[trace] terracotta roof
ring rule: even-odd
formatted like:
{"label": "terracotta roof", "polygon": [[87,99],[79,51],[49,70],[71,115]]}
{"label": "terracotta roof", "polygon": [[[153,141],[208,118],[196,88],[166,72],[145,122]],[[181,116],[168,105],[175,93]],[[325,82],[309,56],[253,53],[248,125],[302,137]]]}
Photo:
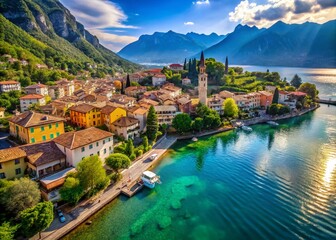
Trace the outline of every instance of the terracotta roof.
{"label": "terracotta roof", "polygon": [[166,78],[166,75],[162,74],[155,74],[154,77],[161,78]]}
{"label": "terracotta roof", "polygon": [[30,163],[35,166],[38,166],[53,162],[58,160],[65,159],[65,155],[64,154],[56,145],[53,141],[48,141],[50,142],[45,142],[41,143],[24,145],[19,147],[21,149],[25,152]]}
{"label": "terracotta roof", "polygon": [[114,122],[113,121],[113,125],[121,127],[126,127],[134,125],[140,122],[139,121],[139,120],[134,118],[128,117],[122,117],[120,118]]}
{"label": "terracotta roof", "polygon": [[107,105],[101,109],[101,113],[104,114],[108,115],[110,114],[118,108],[113,106]]}
{"label": "terracotta roof", "polygon": [[151,99],[147,99],[143,98],[144,99],[139,100],[139,103],[144,103],[155,106],[160,104],[158,103],[160,102],[155,101]]}
{"label": "terracotta roof", "polygon": [[13,148],[9,148],[0,150],[0,162],[4,162],[20,158],[25,157],[26,157],[26,153],[18,147],[11,147]]}
{"label": "terracotta roof", "polygon": [[50,123],[54,123],[58,122],[65,121],[65,119],[59,117],[55,117],[55,116],[38,113],[32,111],[28,111],[16,116],[13,116],[9,121],[21,126],[26,127],[30,127],[34,126],[50,124]]}
{"label": "terracotta roof", "polygon": [[11,80],[7,81],[2,81],[1,80],[0,85],[13,84],[19,84],[19,82]]}
{"label": "terracotta roof", "polygon": [[179,64],[171,64],[168,66],[173,67],[183,67],[183,65]]}
{"label": "terracotta roof", "polygon": [[20,96],[20,100],[29,99],[41,99],[45,97],[39,94],[29,94],[21,97]]}
{"label": "terracotta roof", "polygon": [[127,91],[132,91],[139,90],[144,91],[142,90],[146,91],[147,88],[144,86],[131,86],[129,87],[128,87],[124,90]]}
{"label": "terracotta roof", "polygon": [[109,132],[101,130],[97,128],[93,127],[82,130],[72,132],[68,132],[61,135],[53,140],[54,142],[63,146],[69,149],[75,149],[106,138],[114,136],[113,135],[113,134]]}
{"label": "terracotta roof", "polygon": [[272,96],[274,95],[270,92],[266,91],[259,91],[260,94],[267,96]]}
{"label": "terracotta roof", "polygon": [[84,103],[82,104],[81,104],[74,106],[70,107],[69,110],[83,113],[87,113],[88,112],[95,108],[96,107],[91,105]]}
{"label": "terracotta roof", "polygon": [[24,88],[27,89],[43,88],[46,88],[47,86],[43,84],[33,84],[35,85],[31,85]]}
{"label": "terracotta roof", "polygon": [[191,100],[186,98],[187,97],[183,97],[177,100],[178,103],[183,105],[188,103],[192,101]]}
{"label": "terracotta roof", "polygon": [[290,95],[299,96],[306,96],[307,94],[303,92],[295,91],[296,92],[291,92]]}

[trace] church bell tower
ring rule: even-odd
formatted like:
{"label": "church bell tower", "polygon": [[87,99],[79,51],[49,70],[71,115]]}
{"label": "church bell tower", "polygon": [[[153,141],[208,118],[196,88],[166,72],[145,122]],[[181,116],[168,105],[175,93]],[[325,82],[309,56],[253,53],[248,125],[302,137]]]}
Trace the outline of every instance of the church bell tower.
{"label": "church bell tower", "polygon": [[198,84],[199,100],[202,104],[207,105],[207,82],[208,76],[206,73],[206,67],[205,65],[204,54],[202,50],[199,66]]}

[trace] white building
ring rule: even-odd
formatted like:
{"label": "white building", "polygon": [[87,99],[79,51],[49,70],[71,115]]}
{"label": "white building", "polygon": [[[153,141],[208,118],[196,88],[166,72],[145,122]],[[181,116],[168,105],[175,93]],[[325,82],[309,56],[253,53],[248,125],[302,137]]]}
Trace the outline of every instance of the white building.
{"label": "white building", "polygon": [[178,113],[178,109],[176,106],[172,105],[161,105],[159,106],[154,106],[155,110],[157,114],[159,126],[160,125],[164,124],[171,125],[174,118],[177,114]]}
{"label": "white building", "polygon": [[4,81],[0,82],[0,93],[13,91],[16,90],[20,91],[21,90],[21,86],[19,82],[15,81]]}
{"label": "white building", "polygon": [[50,86],[48,90],[48,94],[51,98],[53,100],[61,98],[65,96],[64,89],[62,87],[54,86]]}
{"label": "white building", "polygon": [[147,108],[141,107],[136,107],[129,109],[127,112],[128,116],[139,120],[140,132],[144,131],[146,127],[147,118],[148,110]]}
{"label": "white building", "polygon": [[189,78],[185,78],[183,79],[182,80],[182,85],[190,85],[191,84],[191,80]]}
{"label": "white building", "polygon": [[38,83],[40,84],[37,84],[31,85],[25,88],[26,93],[29,94],[39,94],[44,96],[48,95],[48,86]]}
{"label": "white building", "polygon": [[133,139],[140,136],[140,129],[139,120],[135,118],[129,117],[122,117],[112,123],[112,131],[117,135],[122,137],[126,140],[131,139]]}
{"label": "white building", "polygon": [[113,134],[109,132],[101,130],[95,127],[91,127],[86,129],[74,132],[69,132],[62,134],[58,137],[53,140],[56,144],[59,149],[66,155],[66,160],[67,166],[72,166],[76,167],[81,160],[89,156],[98,155],[104,164],[106,158],[113,152]]}
{"label": "white building", "polygon": [[42,106],[46,105],[45,97],[39,94],[29,94],[21,97],[20,98],[20,106],[21,112],[27,111],[32,104],[40,104],[38,105]]}
{"label": "white building", "polygon": [[163,74],[155,74],[152,78],[152,85],[155,86],[160,86],[166,83],[166,76]]}
{"label": "white building", "polygon": [[75,86],[73,81],[69,81],[65,79],[63,79],[58,81],[57,80],[56,85],[59,87],[64,89],[64,95],[67,96],[72,96],[75,91]]}
{"label": "white building", "polygon": [[224,114],[224,110],[223,105],[224,99],[219,97],[219,95],[214,95],[210,98],[208,98],[207,103],[209,108],[216,111],[218,114],[222,115]]}

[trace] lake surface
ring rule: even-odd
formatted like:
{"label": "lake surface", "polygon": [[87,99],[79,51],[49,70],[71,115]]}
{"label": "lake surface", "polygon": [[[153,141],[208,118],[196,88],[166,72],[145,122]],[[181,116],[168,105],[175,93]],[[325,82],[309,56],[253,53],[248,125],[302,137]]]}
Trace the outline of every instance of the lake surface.
{"label": "lake surface", "polygon": [[93,240],[119,239],[250,239],[336,239],[336,107],[323,105],[316,111],[297,118],[281,121],[277,128],[265,124],[252,126],[254,132],[248,133],[236,130],[201,139],[196,143],[189,141],[178,142],[168,154],[162,159],[161,163],[154,171],[161,176],[162,183],[152,190],[144,189],[133,198],[119,197],[92,218],[92,226],[82,225],[69,235],[65,239]]}
{"label": "lake surface", "polygon": [[278,72],[283,80],[286,76],[287,81],[289,81],[293,78],[296,73],[302,78],[303,82],[307,82],[314,83],[319,91],[319,97],[322,99],[327,99],[332,98],[330,99],[336,100],[336,69],[320,68],[295,68],[289,67],[255,66],[248,66],[240,66],[244,68],[244,71],[260,71],[265,72],[268,68],[270,72]]}

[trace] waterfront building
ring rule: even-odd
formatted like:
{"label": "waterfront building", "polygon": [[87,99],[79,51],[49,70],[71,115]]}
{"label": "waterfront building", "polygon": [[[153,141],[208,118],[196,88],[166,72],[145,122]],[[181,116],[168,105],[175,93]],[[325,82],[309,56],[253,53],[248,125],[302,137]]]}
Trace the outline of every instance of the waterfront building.
{"label": "waterfront building", "polygon": [[159,74],[155,74],[152,78],[152,85],[155,86],[160,86],[166,83],[166,76],[163,74],[157,73]]}
{"label": "waterfront building", "polygon": [[207,85],[208,77],[206,73],[206,67],[205,63],[204,54],[202,50],[199,66],[198,85],[198,89],[199,99],[202,104],[207,105]]}
{"label": "waterfront building", "polygon": [[9,148],[1,150],[0,151],[0,179],[11,179],[18,178],[23,176],[27,165],[24,158],[25,158],[26,154],[24,151],[17,147],[11,147],[13,148]]}
{"label": "waterfront building", "polygon": [[208,98],[207,103],[209,108],[216,111],[219,115],[223,115],[224,114],[224,110],[223,105],[224,99],[220,97],[216,93],[216,95],[211,96],[213,97]]}
{"label": "waterfront building", "polygon": [[159,126],[160,125],[164,124],[171,125],[174,118],[177,114],[178,113],[178,109],[176,106],[170,105],[160,105],[158,106],[154,106],[154,108],[157,114]]}
{"label": "waterfront building", "polygon": [[10,80],[11,81],[4,81],[0,82],[0,93],[8,92],[17,90],[18,91],[22,90],[21,89],[21,86],[19,82]]}
{"label": "waterfront building", "polygon": [[46,104],[45,97],[43,95],[37,94],[30,94],[20,97],[20,108],[21,112],[24,112],[28,110],[30,106],[34,104],[38,104],[40,106],[44,106]]}
{"label": "waterfront building", "polygon": [[64,133],[64,123],[65,119],[49,115],[38,113],[32,111],[28,111],[21,114],[12,117],[9,121],[9,125],[10,135],[18,139],[24,143],[38,143],[43,142],[54,139],[56,137]]}
{"label": "waterfront building", "polygon": [[43,96],[47,96],[48,94],[48,86],[47,86],[43,84],[38,83],[38,84],[31,85],[27,87],[25,87],[25,92],[28,94],[38,94]]}
{"label": "waterfront building", "polygon": [[103,124],[101,120],[101,110],[98,108],[92,105],[84,103],[81,103],[83,104],[76,105],[69,108],[70,114],[70,121],[77,126],[87,128],[95,126],[100,126]]}
{"label": "waterfront building", "polygon": [[102,123],[105,124],[110,131],[112,130],[112,123],[116,121],[122,117],[126,117],[127,114],[125,109],[119,107],[109,106],[111,105],[107,105],[102,108],[101,109]]}
{"label": "waterfront building", "polygon": [[272,104],[273,96],[274,95],[270,92],[266,91],[259,91],[260,95],[261,93],[260,100],[260,106],[266,108]]}
{"label": "waterfront building", "polygon": [[140,136],[140,122],[138,119],[130,117],[123,117],[119,119],[112,124],[112,132],[119,136],[124,138],[125,140],[132,139],[133,139]]}
{"label": "waterfront building", "polygon": [[53,140],[56,144],[59,149],[66,155],[66,164],[69,168],[71,166],[76,167],[83,158],[95,155],[98,155],[104,164],[106,158],[113,152],[113,134],[107,131],[101,130],[95,127],[91,127],[86,129],[78,131],[70,132],[65,133],[61,135]]}

